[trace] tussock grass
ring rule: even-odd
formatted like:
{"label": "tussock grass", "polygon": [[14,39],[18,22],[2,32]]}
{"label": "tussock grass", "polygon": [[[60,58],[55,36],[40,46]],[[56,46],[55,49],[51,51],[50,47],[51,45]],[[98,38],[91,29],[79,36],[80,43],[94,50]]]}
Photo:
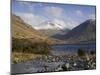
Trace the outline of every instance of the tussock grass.
{"label": "tussock grass", "polygon": [[14,64],[17,63],[30,61],[36,58],[42,56],[38,54],[28,53],[16,52],[12,52],[11,58],[12,56],[12,61]]}

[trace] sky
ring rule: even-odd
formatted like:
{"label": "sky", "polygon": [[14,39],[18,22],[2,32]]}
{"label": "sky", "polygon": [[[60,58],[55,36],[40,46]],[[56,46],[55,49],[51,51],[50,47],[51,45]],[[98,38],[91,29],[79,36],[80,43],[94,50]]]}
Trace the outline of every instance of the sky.
{"label": "sky", "polygon": [[28,2],[12,0],[12,10],[11,12],[16,15],[19,16],[20,16],[21,19],[26,23],[30,25],[33,25],[31,26],[38,29],[39,28],[47,27],[45,23],[44,25],[41,23],[48,22],[52,22],[60,24],[62,28],[67,28],[72,29],[77,26],[81,23],[89,19],[95,19],[95,14],[96,14],[95,10],[95,6],[91,6],[87,5],[89,6],[79,5],[65,4],[51,3],[35,2]]}

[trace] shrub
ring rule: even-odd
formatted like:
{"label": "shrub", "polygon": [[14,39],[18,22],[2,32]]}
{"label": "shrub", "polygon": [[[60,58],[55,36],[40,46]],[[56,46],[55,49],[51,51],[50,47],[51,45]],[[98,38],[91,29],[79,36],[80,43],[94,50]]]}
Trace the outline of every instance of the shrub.
{"label": "shrub", "polygon": [[96,54],[96,52],[94,51],[90,51],[91,56],[92,55]]}
{"label": "shrub", "polygon": [[81,58],[81,56],[85,56],[86,54],[86,53],[85,49],[80,48],[80,50],[79,48],[77,53],[79,57],[80,56]]}
{"label": "shrub", "polygon": [[31,53],[42,54],[46,54],[50,53],[50,48],[48,43],[44,42],[32,42],[27,39],[21,39],[13,38],[12,41],[12,51],[19,52]]}

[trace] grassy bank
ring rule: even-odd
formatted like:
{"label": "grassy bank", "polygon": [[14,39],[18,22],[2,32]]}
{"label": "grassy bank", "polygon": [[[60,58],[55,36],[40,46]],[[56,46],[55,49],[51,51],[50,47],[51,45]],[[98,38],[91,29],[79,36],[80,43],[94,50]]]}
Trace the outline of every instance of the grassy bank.
{"label": "grassy bank", "polygon": [[12,62],[15,63],[26,62],[34,59],[41,56],[40,54],[27,53],[17,52],[12,52],[11,58],[12,56]]}
{"label": "grassy bank", "polygon": [[31,60],[37,57],[38,56],[42,55],[46,55],[51,54],[50,49],[50,47],[48,43],[43,41],[39,42],[36,42],[31,39],[26,39],[22,38],[24,39],[13,38],[12,41],[12,59],[13,63],[24,62]]}
{"label": "grassy bank", "polygon": [[42,54],[49,54],[50,53],[50,49],[49,44],[43,41],[41,42],[34,42],[34,41],[30,39],[26,39],[22,38],[24,39],[13,38],[12,43],[12,51],[15,52],[29,53]]}

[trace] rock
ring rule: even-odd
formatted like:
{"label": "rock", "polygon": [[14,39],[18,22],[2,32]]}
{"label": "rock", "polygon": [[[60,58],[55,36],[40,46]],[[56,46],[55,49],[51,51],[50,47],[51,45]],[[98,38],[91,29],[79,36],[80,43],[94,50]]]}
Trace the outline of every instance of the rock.
{"label": "rock", "polygon": [[78,63],[74,62],[73,66],[77,66],[77,64]]}
{"label": "rock", "polygon": [[92,68],[90,69],[95,69],[96,68],[96,64],[97,63],[93,62],[90,67]]}
{"label": "rock", "polygon": [[57,71],[63,71],[63,70],[61,66],[62,65],[58,65],[58,67],[54,70]]}
{"label": "rock", "polygon": [[90,59],[88,55],[86,55],[86,60],[89,61]]}
{"label": "rock", "polygon": [[65,63],[67,64],[63,64],[62,67],[63,71],[67,71],[69,69],[70,65],[69,63]]}
{"label": "rock", "polygon": [[55,62],[55,58],[53,58],[52,61]]}
{"label": "rock", "polygon": [[65,64],[66,68],[69,68],[70,64],[69,66],[69,63],[67,63]]}

